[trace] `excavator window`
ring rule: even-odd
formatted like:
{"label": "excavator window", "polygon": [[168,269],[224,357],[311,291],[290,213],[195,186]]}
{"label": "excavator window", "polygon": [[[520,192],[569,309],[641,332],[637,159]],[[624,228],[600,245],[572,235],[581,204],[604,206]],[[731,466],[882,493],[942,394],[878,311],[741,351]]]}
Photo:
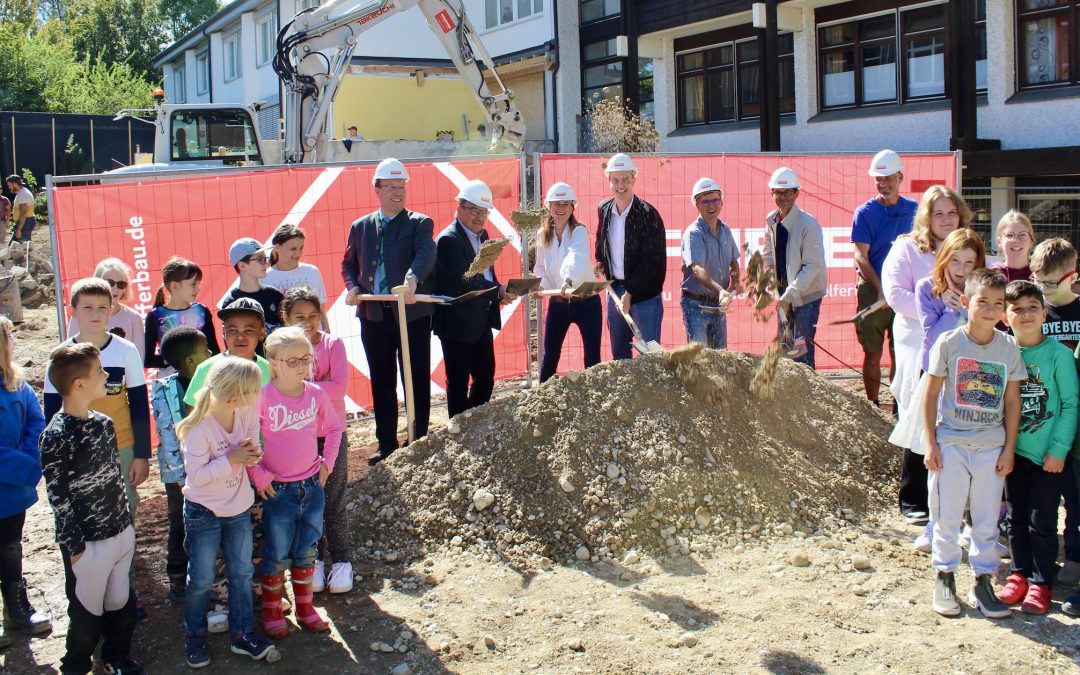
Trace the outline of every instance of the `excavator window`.
{"label": "excavator window", "polygon": [[233,109],[187,110],[175,112],[171,118],[172,161],[219,161],[227,165],[261,165],[262,161],[251,118],[246,108]]}

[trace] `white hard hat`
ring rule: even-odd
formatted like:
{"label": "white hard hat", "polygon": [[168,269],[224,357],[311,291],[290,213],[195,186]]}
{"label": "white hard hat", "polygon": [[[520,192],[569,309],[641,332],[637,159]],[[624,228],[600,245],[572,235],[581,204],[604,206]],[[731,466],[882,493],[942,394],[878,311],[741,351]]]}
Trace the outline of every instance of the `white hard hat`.
{"label": "white hard hat", "polygon": [[795,171],[788,167],[780,167],[773,172],[768,183],[768,187],[772,189],[796,189],[800,188],[800,183],[797,175]]}
{"label": "white hard hat", "polygon": [[894,151],[886,149],[877,153],[872,160],[868,172],[871,177],[886,177],[903,171],[903,165],[900,156]]}
{"label": "white hard hat", "polygon": [[546,195],[544,202],[546,204],[559,201],[570,201],[576,204],[577,200],[576,195],[571,186],[564,182],[557,182],[550,187]]}
{"label": "white hard hat", "polygon": [[478,207],[490,210],[493,207],[491,190],[487,184],[480,180],[472,180],[462,187],[456,198],[459,200],[465,200]]}
{"label": "white hard hat", "polygon": [[381,161],[376,167],[373,177],[373,186],[375,181],[382,179],[386,180],[395,179],[400,179],[409,180],[409,176],[402,162],[394,158],[388,158]]}
{"label": "white hard hat", "polygon": [[691,200],[692,204],[696,204],[696,198],[702,194],[714,191],[720,192],[722,197],[722,191],[719,185],[712,179],[703,177],[698,179],[695,183],[692,190]]}
{"label": "white hard hat", "polygon": [[623,153],[616,153],[609,160],[605,168],[605,174],[620,171],[626,171],[636,174],[636,170],[632,160],[629,156]]}

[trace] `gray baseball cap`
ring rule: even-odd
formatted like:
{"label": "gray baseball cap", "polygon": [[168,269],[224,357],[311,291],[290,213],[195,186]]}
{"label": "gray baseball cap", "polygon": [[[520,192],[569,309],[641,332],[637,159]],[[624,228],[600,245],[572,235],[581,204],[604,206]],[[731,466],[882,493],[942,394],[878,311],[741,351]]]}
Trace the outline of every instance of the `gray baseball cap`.
{"label": "gray baseball cap", "polygon": [[226,307],[217,312],[218,318],[223,321],[233,314],[242,313],[249,313],[257,315],[261,321],[265,324],[265,314],[262,305],[257,301],[251,298],[246,297],[242,297],[235,300]]}
{"label": "gray baseball cap", "polygon": [[236,240],[230,247],[229,254],[230,264],[235,266],[245,258],[256,253],[270,250],[273,247],[269,245],[264,245],[257,240],[249,237]]}

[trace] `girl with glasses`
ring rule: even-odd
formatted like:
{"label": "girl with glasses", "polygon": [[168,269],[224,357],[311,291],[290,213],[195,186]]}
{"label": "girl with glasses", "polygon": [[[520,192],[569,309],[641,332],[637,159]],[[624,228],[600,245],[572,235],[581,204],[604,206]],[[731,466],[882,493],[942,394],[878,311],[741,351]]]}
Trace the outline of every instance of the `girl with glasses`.
{"label": "girl with glasses", "polygon": [[[126,263],[114,256],[100,261],[94,271],[94,277],[103,279],[109,284],[113,299],[112,309],[107,326],[107,331],[131,342],[136,346],[141,358],[145,358],[144,327],[142,315],[125,303],[133,299],[133,285],[131,281],[131,270]],[[69,322],[67,334],[73,335],[79,332],[78,322],[73,315]]]}
{"label": "girl with glasses", "polygon": [[1007,212],[998,222],[995,234],[995,240],[998,253],[1003,256],[1005,260],[991,264],[990,268],[1000,271],[1009,282],[1017,280],[1028,280],[1031,276],[1030,262],[1032,249],[1035,245],[1035,235],[1031,221],[1024,213],[1014,209]]}

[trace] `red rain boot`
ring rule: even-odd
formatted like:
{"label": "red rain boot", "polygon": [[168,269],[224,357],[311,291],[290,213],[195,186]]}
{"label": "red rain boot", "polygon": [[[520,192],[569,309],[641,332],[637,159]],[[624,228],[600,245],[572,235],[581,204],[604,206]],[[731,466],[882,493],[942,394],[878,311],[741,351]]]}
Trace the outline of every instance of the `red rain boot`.
{"label": "red rain boot", "polygon": [[281,601],[285,576],[283,572],[272,576],[260,576],[263,624],[266,635],[272,639],[278,640],[284,638],[288,635],[288,627],[281,610]]}
{"label": "red rain boot", "polygon": [[292,568],[290,572],[292,582],[295,601],[294,613],[302,628],[314,632],[321,632],[329,630],[329,623],[322,618],[312,604],[313,600],[312,579],[314,572],[314,567],[306,568]]}

